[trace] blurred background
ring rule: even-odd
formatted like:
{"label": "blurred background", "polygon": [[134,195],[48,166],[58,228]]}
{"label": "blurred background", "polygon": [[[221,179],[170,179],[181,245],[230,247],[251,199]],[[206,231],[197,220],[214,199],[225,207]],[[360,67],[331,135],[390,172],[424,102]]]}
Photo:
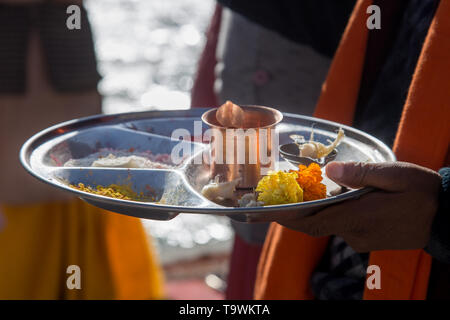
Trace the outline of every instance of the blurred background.
{"label": "blurred background", "polygon": [[[188,109],[190,104],[190,92],[199,57],[205,42],[205,32],[210,20],[215,4],[214,0],[86,0],[85,4],[93,30],[98,63],[98,69],[103,78],[99,85],[99,90],[103,97],[103,112],[110,113],[162,109]],[[195,215],[180,215],[171,221],[160,221],[142,220],[146,231],[152,235],[165,272],[167,292],[171,298],[208,299],[222,298],[223,281],[226,277],[233,235],[228,219],[223,217]]]}
{"label": "blurred background", "polygon": [[190,92],[193,82],[192,78],[205,40],[204,33],[210,20],[214,4],[214,0],[172,0],[168,1],[148,0],[86,0],[85,4],[93,30],[100,74],[104,77],[98,89],[103,96],[103,108],[106,113],[158,108],[171,109],[188,109],[190,100]]}

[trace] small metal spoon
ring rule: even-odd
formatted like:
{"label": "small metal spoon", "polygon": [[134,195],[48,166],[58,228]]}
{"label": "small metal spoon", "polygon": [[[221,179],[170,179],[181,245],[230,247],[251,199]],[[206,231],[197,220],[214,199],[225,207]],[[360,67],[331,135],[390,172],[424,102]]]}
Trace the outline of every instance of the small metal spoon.
{"label": "small metal spoon", "polygon": [[311,158],[309,157],[305,157],[299,156],[300,151],[299,144],[295,143],[287,143],[289,144],[284,144],[279,147],[279,151],[282,158],[296,166],[301,165],[309,166],[311,163],[315,163],[322,167],[335,159],[338,151],[334,150],[329,154],[325,157],[318,159]]}
{"label": "small metal spoon", "polygon": [[227,102],[217,109],[216,114],[216,118],[219,123],[226,128],[240,128],[243,126],[245,114],[243,109],[237,105],[232,103],[231,101],[225,101]]}

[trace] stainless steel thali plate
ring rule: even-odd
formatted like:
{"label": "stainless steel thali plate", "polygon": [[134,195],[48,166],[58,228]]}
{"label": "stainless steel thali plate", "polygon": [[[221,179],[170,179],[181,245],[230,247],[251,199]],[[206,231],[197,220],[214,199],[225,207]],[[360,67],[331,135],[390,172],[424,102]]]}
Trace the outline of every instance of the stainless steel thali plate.
{"label": "stainless steel thali plate", "polygon": [[[21,163],[29,173],[46,183],[75,194],[89,203],[114,212],[147,219],[168,220],[181,213],[192,213],[225,215],[238,221],[272,221],[275,214],[283,213],[294,216],[306,216],[334,203],[356,198],[370,191],[369,189],[347,190],[321,200],[283,205],[248,208],[229,207],[216,204],[203,197],[200,192],[202,186],[210,180],[208,164],[195,161],[209,145],[172,138],[172,133],[177,129],[183,134],[192,137],[201,136],[206,127],[199,127],[201,115],[208,109],[191,109],[179,111],[154,111],[95,116],[69,121],[44,130],[31,137],[23,146],[20,153]],[[335,139],[338,128],[342,127],[345,132],[345,138],[339,146],[336,160],[377,162],[396,161],[393,152],[379,140],[361,131],[329,121],[298,115],[285,113],[282,123],[277,126],[281,144],[291,142],[289,135],[298,134],[309,137],[313,125],[315,140],[325,143],[329,139]],[[123,150],[156,154],[169,154],[176,148],[185,147],[192,151],[190,156],[172,168],[148,169],[91,167],[89,162],[77,162],[77,159],[85,159],[103,149],[105,153]],[[159,203],[123,200],[80,191],[68,185],[81,183],[92,187],[126,183],[137,193],[147,193],[159,201]],[[324,182],[327,186],[328,191],[339,190],[338,186],[325,177]],[[295,168],[280,157],[279,169]],[[68,167],[63,165],[71,159],[75,159],[74,165]]]}

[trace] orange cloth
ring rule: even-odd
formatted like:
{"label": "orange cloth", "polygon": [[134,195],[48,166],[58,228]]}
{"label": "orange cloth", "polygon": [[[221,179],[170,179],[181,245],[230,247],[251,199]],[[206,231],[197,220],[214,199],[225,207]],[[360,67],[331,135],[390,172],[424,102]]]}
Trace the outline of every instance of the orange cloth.
{"label": "orange cloth", "polygon": [[[450,105],[450,84],[447,73],[450,68],[450,61],[447,56],[450,51],[449,37],[450,33],[450,0],[441,0],[425,41],[408,94],[394,146],[394,152],[399,160],[412,162],[435,170],[444,165],[450,139]],[[255,299],[312,299],[313,295],[309,286],[309,280],[327,245],[328,238],[314,238],[302,233],[287,229],[277,224],[272,224],[265,243],[258,269],[255,291]],[[351,124],[358,95],[364,61],[368,32],[366,25],[366,8],[373,2],[368,0],[358,0],[331,66],[316,109],[315,116],[346,124]],[[422,250],[405,250],[403,251],[376,251],[371,253],[369,263],[378,265],[381,269],[381,290],[365,290],[363,299],[422,299],[426,298],[431,262],[431,257]]]}
{"label": "orange cloth", "polygon": [[[108,212],[88,204],[78,199],[68,201],[22,206],[0,206],[0,210],[3,215],[4,225],[0,231],[0,299],[163,299],[162,284],[162,274],[156,259],[151,253],[151,245],[139,219]],[[68,265],[78,265],[81,271],[81,289],[68,289],[66,283],[69,276],[66,272]]]}

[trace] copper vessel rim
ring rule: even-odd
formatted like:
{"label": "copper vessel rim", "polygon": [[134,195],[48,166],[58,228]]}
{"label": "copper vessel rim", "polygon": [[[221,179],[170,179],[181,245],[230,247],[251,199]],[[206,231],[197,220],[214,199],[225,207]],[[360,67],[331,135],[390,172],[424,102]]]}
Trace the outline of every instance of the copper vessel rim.
{"label": "copper vessel rim", "polygon": [[[273,108],[264,106],[254,105],[241,105],[241,107],[248,108],[258,108],[267,110],[271,112],[275,115],[275,118],[279,118],[271,124],[264,126],[260,127],[256,127],[242,128],[243,129],[261,129],[270,128],[275,126],[280,123],[283,119],[283,114],[279,111]],[[203,122],[211,127],[222,129],[240,129],[238,128],[229,128],[218,125],[213,124],[209,122],[206,118],[213,112],[217,111],[218,108],[214,108],[207,111],[202,114],[201,119]]]}

